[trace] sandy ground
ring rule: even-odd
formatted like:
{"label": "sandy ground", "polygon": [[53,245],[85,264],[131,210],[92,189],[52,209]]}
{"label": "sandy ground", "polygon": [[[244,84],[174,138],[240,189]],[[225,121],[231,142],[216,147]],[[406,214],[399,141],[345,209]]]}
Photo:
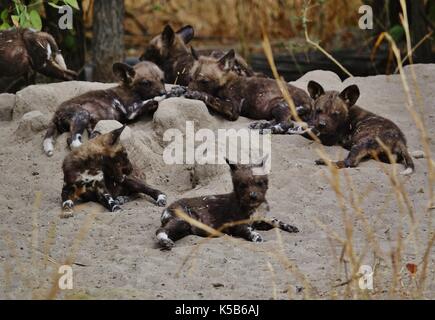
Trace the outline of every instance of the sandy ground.
{"label": "sandy ground", "polygon": [[[261,232],[266,243],[256,244],[227,237],[207,240],[192,235],[181,240],[171,252],[162,252],[156,247],[154,234],[160,223],[161,209],[144,197],[126,204],[121,213],[109,213],[96,204],[89,204],[77,210],[74,218],[65,220],[59,218],[62,181],[61,163],[65,155],[65,137],[59,138],[55,155],[50,159],[43,155],[41,148],[43,132],[36,133],[27,141],[17,140],[15,133],[19,120],[0,123],[0,286],[0,299],[48,297],[86,299],[119,298],[128,299],[252,299],[352,298],[365,296],[358,288],[358,280],[347,285],[353,265],[348,255],[340,260],[343,244],[335,238],[346,239],[343,214],[328,178],[330,174],[327,168],[314,166],[319,145],[301,137],[291,136],[272,136],[272,163],[268,199],[275,216],[296,226],[302,231],[296,235],[277,231]],[[411,232],[410,217],[399,206],[389,179],[378,162],[369,161],[354,169],[346,169],[340,172],[342,190],[346,201],[348,225],[352,227],[352,249],[361,260],[353,264],[375,266],[374,289],[366,295],[371,298],[389,298],[392,284],[392,267],[391,252],[398,247],[398,232],[401,231],[401,253],[396,265],[400,276],[395,297],[410,298],[423,269],[423,256],[434,230],[434,211],[427,211],[428,195],[428,172],[426,159],[416,159],[416,173],[410,177],[400,177],[409,198],[416,221],[415,232]],[[360,85],[362,96],[357,104],[395,121],[407,136],[410,151],[423,150],[418,131],[405,107],[405,96],[398,76],[381,76],[349,79],[343,85],[332,74],[319,72],[306,75],[296,84],[304,88],[307,80],[314,79],[331,89],[341,89],[352,82]],[[205,185],[200,185],[193,190],[181,191],[172,182],[177,178],[157,179],[171,172],[147,172],[153,185],[168,193],[169,202],[181,197],[227,192],[231,189],[229,172],[214,177]],[[435,156],[435,65],[417,66],[418,81],[425,107],[425,119],[428,130],[431,152]],[[70,290],[51,291],[59,266],[72,261],[74,289]],[[425,286],[421,297],[435,298],[434,248],[430,248],[427,268]],[[347,201],[353,192],[361,197],[361,215],[356,214]],[[151,118],[130,127],[152,137]],[[219,121],[220,127],[246,127],[249,119],[241,119],[235,123]],[[346,154],[341,147],[329,147],[324,150],[334,159]],[[409,263],[417,264],[417,277],[413,279],[405,266]],[[373,233],[372,242],[367,234],[367,224]],[[352,179],[352,186],[345,182],[345,177]],[[386,170],[393,170],[393,165],[385,165]]]}

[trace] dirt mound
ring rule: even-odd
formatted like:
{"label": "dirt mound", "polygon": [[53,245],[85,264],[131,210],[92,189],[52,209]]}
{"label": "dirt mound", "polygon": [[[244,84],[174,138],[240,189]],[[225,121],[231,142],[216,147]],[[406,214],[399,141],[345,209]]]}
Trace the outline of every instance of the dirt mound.
{"label": "dirt mound", "polygon": [[[33,128],[27,139],[17,139],[16,131],[24,114],[31,111],[39,111],[48,118],[60,102],[86,91],[111,85],[74,82],[33,86],[17,93],[13,120],[0,122],[0,168],[2,183],[0,189],[0,270],[0,298],[46,298],[60,266],[71,257],[73,261],[74,289],[60,291],[58,297],[73,298],[226,299],[316,298],[345,297],[345,285],[352,262],[346,254],[344,261],[340,257],[346,237],[343,215],[347,217],[347,227],[352,227],[352,249],[364,265],[376,266],[373,297],[387,297],[392,283],[391,248],[397,248],[397,238],[402,237],[401,254],[398,266],[404,290],[413,290],[414,285],[406,268],[406,263],[416,263],[419,271],[423,268],[422,259],[434,225],[433,214],[425,209],[429,199],[427,159],[416,159],[416,173],[410,177],[401,177],[416,223],[416,240],[406,206],[398,204],[395,191],[383,169],[391,170],[393,165],[384,165],[372,160],[355,169],[343,169],[339,174],[344,203],[342,208],[328,180],[330,174],[327,168],[315,166],[319,145],[297,136],[272,136],[270,184],[268,198],[273,215],[298,227],[302,232],[295,234],[271,231],[261,233],[266,243],[256,244],[227,237],[208,240],[193,236],[182,239],[171,252],[161,252],[155,245],[154,232],[159,227],[161,210],[145,198],[140,198],[124,205],[121,213],[109,213],[94,203],[78,207],[74,219],[64,220],[59,219],[62,178],[61,163],[67,152],[64,134],[57,139],[54,157],[48,158],[42,152],[43,129]],[[175,99],[163,103],[154,116],[130,125],[131,133],[127,140],[130,155],[150,184],[168,193],[169,203],[178,198],[227,192],[231,190],[229,170],[223,165],[167,165],[161,160],[164,152],[162,136],[166,129],[177,127],[183,132],[186,120],[193,120],[199,128],[226,129],[246,128],[251,121],[245,118],[230,123],[210,114],[202,103]],[[406,109],[406,98],[399,75],[349,79],[342,83],[333,74],[319,71],[307,74],[294,84],[304,88],[308,80],[315,80],[329,89],[339,90],[352,83],[358,84],[361,92],[359,105],[396,122],[406,135],[411,152],[423,150],[419,131]],[[416,65],[419,97],[412,88],[413,101],[417,104],[420,96],[424,104],[424,118],[430,140],[432,156],[435,152],[435,65]],[[424,296],[434,299],[434,254],[429,258]],[[340,147],[329,147],[324,150],[332,158],[344,157],[346,151]],[[0,95],[0,110],[6,107],[1,102],[15,98],[3,99]],[[356,213],[352,205],[362,209]],[[407,78],[412,79],[408,68]]]}

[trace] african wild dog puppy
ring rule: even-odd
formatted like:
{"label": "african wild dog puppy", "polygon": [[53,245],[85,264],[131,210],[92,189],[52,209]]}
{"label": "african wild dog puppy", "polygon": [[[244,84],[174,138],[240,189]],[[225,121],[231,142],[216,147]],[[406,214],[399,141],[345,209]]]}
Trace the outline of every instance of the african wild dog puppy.
{"label": "african wild dog puppy", "polygon": [[68,139],[68,145],[73,148],[78,147],[82,144],[82,136],[85,129],[91,136],[94,126],[101,120],[116,120],[122,123],[126,123],[135,119],[144,114],[154,112],[158,106],[158,99],[153,99],[157,96],[161,96],[166,94],[163,72],[153,63],[149,62],[141,62],[133,67],[122,63],[115,63],[113,66],[113,73],[121,80],[121,84],[111,89],[92,91],[71,99],[61,104],[56,111],[53,117],[44,139],[43,145],[45,153],[50,157],[53,153],[54,148],[53,143],[57,134],[65,132],[70,132],[70,136]]}
{"label": "african wild dog puppy", "polygon": [[[147,60],[155,63],[165,72],[165,82],[172,84],[177,84],[187,86],[190,81],[190,71],[195,61],[187,45],[194,37],[194,31],[193,27],[189,25],[185,26],[176,32],[167,24],[161,34],[156,36],[151,40],[140,58],[142,60]],[[234,70],[239,74],[245,76],[254,76],[253,71],[242,57],[237,56],[234,66]],[[211,55],[217,57],[222,57],[224,53],[216,50],[214,51],[199,51],[203,55]]]}
{"label": "african wild dog puppy", "polygon": [[63,162],[64,184],[62,191],[62,197],[63,217],[68,217],[72,216],[72,208],[78,202],[95,201],[101,204],[112,212],[120,210],[120,206],[128,200],[130,196],[134,196],[142,193],[150,196],[155,200],[157,205],[162,206],[166,206],[166,195],[162,192],[148,186],[141,181],[131,176],[133,168],[126,151],[119,141],[120,136],[125,126],[106,134],[98,136],[84,143],[81,148],[76,149],[67,155]]}
{"label": "african wild dog puppy", "polygon": [[[262,170],[263,164],[253,166],[232,164],[226,160],[230,167],[231,171],[233,186],[233,192],[228,194],[185,199],[179,200],[170,205],[167,209],[163,211],[161,219],[161,227],[156,232],[158,242],[163,249],[170,249],[174,246],[174,242],[190,234],[206,237],[210,235],[207,232],[190,224],[185,220],[177,216],[176,211],[180,210],[192,218],[214,229],[219,230],[226,225],[227,227],[221,231],[230,235],[240,237],[253,242],[262,242],[262,236],[252,229],[263,230],[269,230],[273,228],[279,228],[290,233],[299,232],[297,228],[276,219],[264,219],[256,221],[252,219],[258,208],[263,205],[267,206],[266,195],[268,188],[268,176],[259,172],[255,172],[260,174],[254,174],[254,170]],[[238,223],[245,220],[252,220],[252,223],[247,222],[242,224]],[[232,227],[227,225],[233,223]]]}
{"label": "african wild dog puppy", "polygon": [[[365,158],[372,157],[376,157],[383,161],[390,162],[381,145],[377,142],[378,137],[392,153],[397,156],[397,161],[403,163],[406,169],[402,174],[407,175],[414,172],[414,163],[408,152],[406,139],[403,133],[396,124],[387,119],[365,110],[355,104],[360,96],[359,88],[355,85],[349,86],[340,93],[336,91],[327,91],[326,93],[321,85],[311,80],[308,85],[308,90],[311,96],[315,100],[312,117],[308,123],[311,129],[319,138],[324,145],[341,145],[350,151],[345,160],[332,163],[338,168],[355,167]],[[315,162],[319,165],[326,164],[322,159]]]}
{"label": "african wild dog puppy", "polygon": [[[273,133],[278,133],[291,126],[291,112],[275,80],[261,77],[241,77],[232,70],[235,60],[235,55],[233,49],[220,59],[209,57],[198,57],[191,71],[192,80],[185,97],[203,101],[209,108],[229,120],[234,121],[242,116],[257,120],[270,120],[266,123],[255,123],[250,126],[254,129],[271,129]],[[310,113],[312,101],[306,92],[287,83],[287,88],[297,108],[298,113],[302,119]]]}
{"label": "african wild dog puppy", "polygon": [[[77,74],[76,72],[68,69],[54,39],[50,34],[43,32],[39,32],[25,28],[15,28],[8,30],[0,31],[0,77],[17,79],[23,77],[29,81],[29,75],[34,71],[38,72],[47,76],[63,80],[72,80],[76,78]],[[1,90],[8,91],[9,88],[5,88]]]}

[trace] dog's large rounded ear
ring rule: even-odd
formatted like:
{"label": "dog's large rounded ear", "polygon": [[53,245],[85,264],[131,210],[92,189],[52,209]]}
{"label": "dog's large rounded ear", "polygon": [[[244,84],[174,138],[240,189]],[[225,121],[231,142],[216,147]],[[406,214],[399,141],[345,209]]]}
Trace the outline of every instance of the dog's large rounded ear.
{"label": "dog's large rounded ear", "polygon": [[228,158],[225,158],[226,163],[228,164],[231,170],[232,171],[238,170],[236,169],[238,168],[237,164],[233,163],[232,164]]}
{"label": "dog's large rounded ear", "polygon": [[135,71],[133,67],[129,65],[122,63],[118,62],[113,64],[112,69],[115,76],[119,79],[125,84],[131,84],[133,80],[135,75]]}
{"label": "dog's large rounded ear", "polygon": [[314,81],[310,81],[308,84],[308,91],[310,95],[311,98],[315,100],[325,93],[325,92],[322,86],[318,83]]}
{"label": "dog's large rounded ear", "polygon": [[163,44],[167,46],[171,46],[173,44],[175,37],[175,33],[171,26],[167,25],[166,25],[162,33],[162,40]]}
{"label": "dog's large rounded ear", "polygon": [[235,52],[232,48],[228,53],[223,56],[219,61],[219,66],[220,66],[222,70],[226,71],[230,70],[234,67],[235,63]]}
{"label": "dog's large rounded ear", "polygon": [[114,145],[118,143],[121,135],[126,126],[124,124],[123,126],[119,128],[112,131],[111,134],[111,138],[109,139],[109,143],[110,145]]}
{"label": "dog's large rounded ear", "polygon": [[342,91],[339,95],[342,100],[350,107],[356,104],[356,103],[360,96],[360,91],[357,85],[351,85]]}
{"label": "dog's large rounded ear", "polygon": [[188,25],[187,25],[183,27],[176,32],[182,39],[185,44],[187,44],[194,39],[194,30],[192,26]]}
{"label": "dog's large rounded ear", "polygon": [[199,56],[197,51],[195,50],[193,46],[191,46],[191,52],[192,56],[194,59],[195,60],[199,60]]}

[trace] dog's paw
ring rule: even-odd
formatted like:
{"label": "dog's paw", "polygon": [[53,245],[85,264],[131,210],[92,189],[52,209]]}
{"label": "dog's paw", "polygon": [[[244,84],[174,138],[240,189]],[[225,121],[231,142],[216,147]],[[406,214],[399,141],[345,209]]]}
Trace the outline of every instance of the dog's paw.
{"label": "dog's paw", "polygon": [[253,130],[260,130],[268,128],[270,128],[270,123],[267,121],[257,121],[249,124],[249,128]]}
{"label": "dog's paw", "polygon": [[415,171],[411,168],[408,168],[403,171],[399,173],[401,174],[399,175],[405,176],[409,176],[413,174],[414,172]]}
{"label": "dog's paw", "polygon": [[175,245],[174,241],[171,240],[165,232],[160,232],[157,236],[158,242],[160,246],[162,251],[168,251],[172,249]]}
{"label": "dog's paw", "polygon": [[259,233],[255,232],[251,232],[250,240],[253,242],[260,243],[264,242],[262,237]]}
{"label": "dog's paw", "polygon": [[122,208],[118,205],[117,204],[115,205],[111,208],[111,212],[118,212],[122,211]]}
{"label": "dog's paw", "polygon": [[162,207],[166,206],[167,202],[167,196],[164,194],[160,194],[157,199],[156,202],[157,205],[161,207]]}
{"label": "dog's paw", "polygon": [[60,218],[62,219],[66,219],[71,218],[75,215],[74,214],[72,210],[63,210],[61,214],[60,213]]}
{"label": "dog's paw", "polygon": [[172,88],[167,95],[168,99],[170,97],[180,97],[186,94],[187,90],[187,88],[182,86],[176,86]]}
{"label": "dog's paw", "polygon": [[316,165],[323,166],[327,165],[324,159],[317,159],[315,162]]}
{"label": "dog's paw", "polygon": [[129,201],[130,201],[129,197],[125,196],[118,196],[115,200],[118,205],[122,205],[128,202]]}
{"label": "dog's paw", "polygon": [[163,251],[168,251],[172,250],[172,249],[175,245],[175,244],[172,240],[168,239],[169,240],[164,240],[159,242],[161,247],[160,250]]}
{"label": "dog's paw", "polygon": [[62,207],[65,210],[71,210],[73,208],[74,204],[72,200],[67,200],[63,202]]}
{"label": "dog's paw", "polygon": [[301,135],[305,133],[308,133],[311,129],[308,128],[303,126],[297,125],[293,127],[288,129],[287,132],[287,134],[294,135]]}
{"label": "dog's paw", "polygon": [[195,100],[201,100],[203,96],[200,92],[196,91],[187,91],[184,95],[185,98]]}

